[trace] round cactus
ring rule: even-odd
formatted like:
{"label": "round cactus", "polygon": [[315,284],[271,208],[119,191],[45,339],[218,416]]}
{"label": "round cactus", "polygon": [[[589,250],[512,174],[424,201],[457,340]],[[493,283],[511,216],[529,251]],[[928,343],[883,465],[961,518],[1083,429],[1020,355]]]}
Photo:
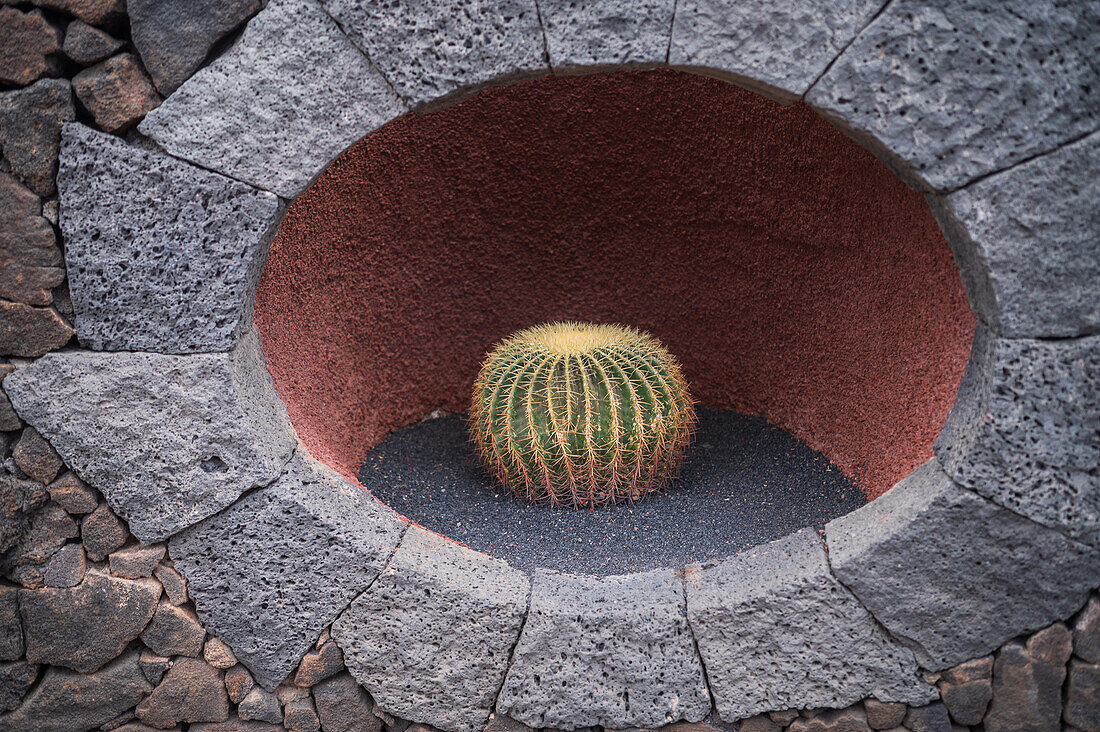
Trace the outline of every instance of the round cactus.
{"label": "round cactus", "polygon": [[585,506],[637,498],[660,487],[676,469],[694,430],[695,412],[682,372],[674,357],[653,338],[632,328],[569,322],[527,328],[500,343],[486,358],[474,387],[470,421],[471,435],[490,471],[515,493],[536,502]]}

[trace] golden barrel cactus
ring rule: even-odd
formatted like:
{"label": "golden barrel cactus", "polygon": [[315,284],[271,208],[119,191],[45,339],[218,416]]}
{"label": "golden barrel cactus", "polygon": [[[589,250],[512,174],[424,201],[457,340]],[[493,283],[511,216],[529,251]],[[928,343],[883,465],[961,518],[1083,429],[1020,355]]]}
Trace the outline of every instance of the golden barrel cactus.
{"label": "golden barrel cactus", "polygon": [[475,383],[470,416],[471,435],[488,469],[508,488],[530,501],[581,507],[637,498],[661,487],[677,468],[696,425],[693,403],[677,360],[655,339],[630,327],[566,322],[528,328],[502,341],[487,357]]}

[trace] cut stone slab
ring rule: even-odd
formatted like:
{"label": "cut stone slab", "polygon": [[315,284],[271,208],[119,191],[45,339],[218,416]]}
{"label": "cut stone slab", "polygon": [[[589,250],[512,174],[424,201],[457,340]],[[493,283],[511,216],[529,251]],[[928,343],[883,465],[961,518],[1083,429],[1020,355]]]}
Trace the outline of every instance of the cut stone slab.
{"label": "cut stone slab", "polygon": [[1091,62],[1100,54],[1100,12],[1087,3],[1008,0],[992,4],[979,0],[947,0],[933,4],[918,0],[896,0],[861,33],[806,95],[810,105],[874,152],[913,186],[944,192],[1070,142],[1100,127],[1100,67]]}
{"label": "cut stone slab", "polygon": [[407,111],[382,77],[314,0],[273,0],[246,27],[242,35],[229,51],[195,74],[140,124],[139,130],[162,145],[169,153],[290,198],[306,188],[341,151],[383,124]]}
{"label": "cut stone slab", "polygon": [[1080,141],[967,186],[944,197],[931,194],[928,199],[954,253],[973,310],[996,334],[1012,337],[1068,337],[1098,332],[1100,323],[1100,205],[1100,132]]}
{"label": "cut stone slab", "polygon": [[10,714],[0,716],[0,730],[34,730],[38,732],[69,732],[96,728],[136,705],[153,688],[141,672],[138,664],[139,652],[132,649],[95,673],[85,675],[60,667],[49,667],[40,682],[30,693],[19,708]]}
{"label": "cut stone slab", "polygon": [[497,712],[532,727],[572,729],[590,726],[655,728],[678,721],[698,722],[710,712],[711,703],[703,670],[686,617],[682,578],[672,569],[659,569],[646,572],[600,578],[538,570],[533,579],[530,609],[497,703]]}
{"label": "cut stone slab", "polygon": [[672,24],[674,0],[601,0],[579,3],[572,0],[543,0],[539,5],[551,66],[555,69],[568,69],[600,67],[614,68],[634,64],[657,65],[666,62]]}
{"label": "cut stone slab", "polygon": [[882,0],[825,0],[777,2],[766,0],[678,0],[668,59],[671,66],[728,80],[784,102],[791,102],[801,97],[844,48],[866,25],[883,4]]}
{"label": "cut stone slab", "polygon": [[1008,639],[1070,615],[1086,601],[1090,589],[1100,584],[1100,552],[1041,526],[955,485],[932,459],[873,502],[825,526],[831,564],[837,576],[894,636],[912,648],[922,666],[935,671],[990,653]]}
{"label": "cut stone slab", "polygon": [[122,140],[78,124],[66,125],[62,138],[62,162],[58,179],[71,297],[75,309],[77,334],[84,346],[94,350],[150,351],[164,353],[220,352],[233,348],[251,326],[252,301],[270,242],[283,216],[283,204],[276,196],[170,157],[130,145]]}
{"label": "cut stone slab", "polygon": [[5,377],[4,387],[20,416],[46,436],[71,468],[101,492],[115,511],[129,521],[130,530],[144,543],[156,542],[224,508],[250,488],[269,484],[279,476],[293,451],[294,437],[284,406],[275,394],[260,351],[257,333],[252,332],[231,353],[179,356],[139,353],[100,354],[76,351],[49,354]]}
{"label": "cut stone slab", "polygon": [[0,94],[0,145],[13,173],[38,196],[51,196],[54,192],[58,160],[60,132],[63,125],[76,119],[70,83],[62,79],[44,79],[27,88]]}
{"label": "cut stone slab", "polygon": [[384,4],[367,0],[321,0],[323,4],[357,46],[365,52],[402,98],[414,106],[420,106],[460,92],[467,93],[480,86],[543,74],[549,71],[536,0],[445,0],[426,2]]}
{"label": "cut stone slab", "polygon": [[396,515],[365,492],[299,451],[281,478],[271,486],[252,492],[229,508],[172,538],[168,549],[176,567],[187,579],[188,591],[207,630],[227,643],[265,689],[272,690],[292,672],[326,626],[376,577],[400,539],[404,525]]}
{"label": "cut stone slab", "polygon": [[781,539],[746,551],[710,566],[686,568],[687,612],[708,676],[720,718],[730,722],[762,712],[795,708],[843,708],[867,696],[919,706],[939,697],[934,688],[921,681],[912,652],[892,641],[853,595],[832,575],[821,539],[813,529],[804,529]]}
{"label": "cut stone slab", "polygon": [[975,331],[971,354],[953,407],[933,448],[944,471],[956,482],[1020,514],[1100,547],[1100,382],[1100,336],[1063,340],[1008,339],[996,337],[980,321]]}
{"label": "cut stone slab", "polygon": [[531,585],[524,574],[501,562],[413,525],[408,530],[392,559],[368,590],[357,598],[332,626],[332,637],[343,651],[345,664],[383,710],[398,717],[428,724],[448,732],[480,732],[485,725],[508,666],[509,653],[518,639]]}

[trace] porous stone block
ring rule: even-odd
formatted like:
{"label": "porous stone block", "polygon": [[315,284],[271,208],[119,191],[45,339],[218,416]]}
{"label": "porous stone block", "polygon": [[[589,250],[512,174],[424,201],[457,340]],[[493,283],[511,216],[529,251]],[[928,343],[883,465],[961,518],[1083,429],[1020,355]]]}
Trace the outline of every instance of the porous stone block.
{"label": "porous stone block", "polygon": [[44,79],[27,88],[0,94],[0,147],[13,172],[38,196],[51,196],[54,192],[58,159],[60,132],[63,125],[76,119],[70,83],[62,79]]}
{"label": "porous stone block", "polygon": [[344,148],[406,110],[382,77],[314,0],[273,0],[246,27],[242,35],[229,51],[195,74],[140,124],[139,130],[162,145],[169,153],[290,198],[302,191]]}
{"label": "porous stone block", "polygon": [[489,83],[531,76],[548,71],[543,35],[535,0],[418,0],[414,2],[386,4],[365,0],[321,0],[323,4],[354,42],[362,48],[402,98],[415,107]]}
{"label": "porous stone block", "polygon": [[103,493],[111,507],[129,521],[130,529],[144,544],[158,541],[226,507],[247,489],[268,484],[278,477],[293,451],[294,437],[284,406],[275,394],[259,348],[258,337],[253,331],[230,353],[177,356],[134,352],[107,354],[76,351],[49,354],[5,377],[4,387],[19,414],[46,436],[71,468]]}
{"label": "porous stone block", "polygon": [[1100,417],[1100,336],[1063,340],[1011,339],[996,337],[981,323],[976,327],[971,355],[954,405],[933,448],[944,471],[958,483],[1010,509],[1047,526],[1066,531],[1069,535],[1100,547],[1100,442],[1097,438]]}
{"label": "porous stone block", "polygon": [[935,671],[991,652],[1008,639],[1069,615],[1084,603],[1090,589],[1100,584],[1100,553],[1053,530],[1047,529],[955,485],[932,459],[878,499],[826,525],[830,561],[837,576],[893,635],[911,647],[922,666]]}
{"label": "porous stone block", "polygon": [[558,69],[609,67],[637,64],[656,65],[666,61],[672,24],[674,0],[593,0],[585,3],[572,0],[543,0],[539,5],[551,67]]}
{"label": "porous stone block", "polygon": [[357,598],[332,626],[332,637],[344,652],[344,662],[356,679],[368,689],[378,705],[391,715],[430,724],[448,732],[475,732],[484,728],[507,667],[509,654],[518,637],[527,605],[529,582],[525,575],[502,562],[471,550],[416,526],[410,527],[391,560],[369,589]]}
{"label": "porous stone block", "polygon": [[82,345],[93,350],[147,351],[165,353],[217,352],[230,350],[251,327],[252,301],[271,239],[282,218],[283,207],[279,197],[168,156],[148,151],[79,124],[66,125],[62,138],[62,161],[58,179],[69,286],[76,317],[76,329]]}
{"label": "porous stone block", "polygon": [[376,577],[400,539],[404,526],[400,519],[366,492],[299,452],[288,466],[284,475],[271,486],[252,492],[227,509],[172,538],[168,549],[177,569],[187,578],[189,593],[207,630],[227,643],[265,689],[273,690],[297,665],[325,627]]}
{"label": "porous stone block", "polygon": [[930,195],[928,199],[954,253],[973,310],[996,334],[1012,337],[1068,337],[1098,332],[1100,323],[1100,205],[1100,132],[1080,141],[981,180],[946,196]]}
{"label": "porous stone block", "polygon": [[1095,131],[1100,124],[1100,68],[1090,61],[1100,55],[1100,10],[1089,3],[1061,0],[1006,0],[992,4],[981,0],[896,0],[866,27],[806,95],[811,105],[882,158],[913,186],[945,192]]}
{"label": "porous stone block", "polygon": [[923,704],[938,697],[934,689],[921,681],[912,652],[891,640],[854,596],[832,575],[821,539],[814,529],[804,529],[782,539],[755,547],[713,565],[685,569],[688,614],[721,719],[732,721],[765,711],[817,707],[842,708],[870,695],[883,701]]}
{"label": "porous stone block", "polygon": [[805,0],[777,2],[766,0],[678,0],[673,24],[669,60],[670,65],[727,79],[785,102],[800,98],[848,43],[857,35],[883,4],[880,0]]}
{"label": "porous stone block", "polygon": [[531,727],[572,729],[596,725],[614,728],[638,727],[653,728],[681,720],[697,723],[710,712],[710,698],[702,666],[688,624],[681,576],[669,568],[628,575],[597,577],[563,574],[542,570],[535,573],[529,612],[497,703],[497,711]]}

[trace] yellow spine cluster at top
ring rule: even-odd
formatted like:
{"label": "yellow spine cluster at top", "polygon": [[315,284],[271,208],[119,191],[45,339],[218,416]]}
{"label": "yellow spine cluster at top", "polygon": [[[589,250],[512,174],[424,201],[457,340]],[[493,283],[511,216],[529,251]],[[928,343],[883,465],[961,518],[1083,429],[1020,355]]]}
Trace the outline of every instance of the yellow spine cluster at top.
{"label": "yellow spine cluster at top", "polygon": [[695,413],[683,374],[675,358],[655,339],[635,329],[620,326],[562,322],[525,329],[500,343],[487,357],[475,383],[470,416],[471,435],[487,467],[508,488],[531,501],[580,507],[637,498],[661,487],[676,470],[694,430]]}

